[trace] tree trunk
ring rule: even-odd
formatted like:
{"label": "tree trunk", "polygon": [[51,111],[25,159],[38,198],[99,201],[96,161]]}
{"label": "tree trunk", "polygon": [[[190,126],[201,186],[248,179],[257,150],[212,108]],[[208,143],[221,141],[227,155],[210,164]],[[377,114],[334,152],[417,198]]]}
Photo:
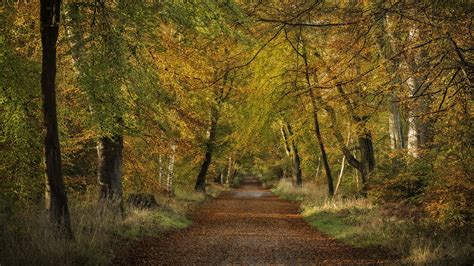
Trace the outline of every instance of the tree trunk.
{"label": "tree trunk", "polygon": [[56,90],[55,86],[56,68],[56,47],[59,29],[61,1],[45,0],[40,0],[40,23],[41,27],[42,59],[41,87],[43,102],[44,126],[46,130],[46,134],[44,139],[46,172],[46,186],[45,195],[46,207],[49,213],[50,220],[56,224],[64,233],[66,237],[73,238],[70,222],[67,195],[64,184],[62,170],[56,107]]}
{"label": "tree trunk", "polygon": [[167,182],[167,186],[166,191],[169,197],[170,196],[174,196],[173,177],[174,179],[174,170],[175,156],[176,146],[174,143],[171,147],[172,152],[170,156],[168,168]]}
{"label": "tree trunk", "polygon": [[391,93],[389,97],[390,97],[389,102],[389,109],[390,113],[389,118],[389,130],[391,145],[392,150],[398,150],[406,147],[404,142],[402,122],[400,113],[399,104],[398,105],[399,99],[395,93]]}
{"label": "tree trunk", "polygon": [[319,156],[318,159],[318,163],[316,173],[316,179],[318,179],[320,171],[321,163],[321,156]]}
{"label": "tree trunk", "polygon": [[[431,99],[429,95],[427,95],[425,90],[429,87],[425,82],[428,76],[428,67],[429,63],[425,61],[430,57],[428,51],[425,46],[415,51],[406,55],[406,63],[412,75],[407,79],[407,83],[412,101],[409,114],[408,142],[407,144],[409,153],[414,157],[418,157],[421,149],[425,149],[431,140],[430,124],[428,120],[424,117],[428,111],[429,106]],[[410,28],[409,37],[412,41],[419,41],[420,37],[420,30],[415,24]]]}
{"label": "tree trunk", "polygon": [[288,123],[286,123],[286,129],[288,133],[289,137],[291,141],[291,147],[293,163],[293,170],[294,174],[295,182],[297,186],[301,186],[302,184],[302,178],[301,163],[299,154],[297,146],[295,141],[295,137],[292,131],[292,126]]}
{"label": "tree trunk", "polygon": [[361,175],[362,183],[364,184],[368,181],[367,179],[367,175],[371,172],[372,172],[375,166],[375,159],[373,149],[373,145],[370,132],[366,132],[359,136],[359,146],[361,158],[360,157],[361,171],[363,174]]}
{"label": "tree trunk", "polygon": [[427,112],[428,106],[426,96],[419,97],[420,91],[424,90],[420,88],[421,82],[418,78],[414,77],[410,77],[407,82],[410,90],[410,95],[414,100],[412,105],[410,109],[408,123],[408,146],[407,144],[408,151],[414,158],[418,157],[420,149],[424,149],[429,141],[429,124],[421,117]]}
{"label": "tree trunk", "polygon": [[[335,190],[334,195],[336,195],[339,187],[342,180],[343,173],[345,164],[345,160],[346,158],[344,154],[343,157],[341,164],[341,167],[338,179]],[[351,142],[351,135],[350,126],[349,128],[349,132],[348,134],[346,146]]]}
{"label": "tree trunk", "polygon": [[208,138],[206,144],[206,150],[204,159],[199,173],[197,177],[195,186],[195,190],[203,192],[205,191],[206,179],[207,172],[209,167],[211,163],[213,150],[216,137],[217,126],[218,118],[219,112],[218,114],[218,109],[214,107],[211,111],[210,126],[208,133]]}
{"label": "tree trunk", "polygon": [[163,181],[162,183],[163,177],[163,167],[162,156],[161,153],[158,157],[159,168],[158,171],[158,178],[159,188],[162,192],[163,190]]}
{"label": "tree trunk", "polygon": [[328,194],[331,198],[334,194],[334,189],[333,180],[328,160],[324,144],[320,130],[319,120],[318,116],[318,112],[316,104],[315,96],[311,85],[309,73],[309,67],[307,57],[306,49],[304,47],[303,54],[303,58],[305,65],[305,75],[306,81],[308,88],[310,99],[312,107],[313,120],[314,124],[316,137],[320,147],[321,155],[322,160],[326,175],[327,179],[328,190]]}
{"label": "tree trunk", "polygon": [[[338,84],[336,87],[339,93],[342,97],[346,106],[350,113],[352,121],[357,124],[360,129],[358,134],[360,157],[360,161],[357,161],[347,148],[348,143],[346,144],[343,143],[343,138],[341,134],[335,131],[336,138],[340,144],[344,147],[343,151],[350,165],[359,170],[361,174],[362,187],[362,191],[364,194],[365,185],[368,180],[367,179],[368,174],[374,169],[375,165],[375,159],[373,145],[370,131],[366,128],[365,124],[368,120],[368,116],[361,116],[357,115],[354,107],[354,103],[350,99],[344,91],[342,85]],[[336,121],[336,117],[334,109],[328,105],[325,105],[325,108],[333,119],[333,121]]]}
{"label": "tree trunk", "polygon": [[377,1],[377,9],[374,18],[380,24],[376,28],[376,41],[380,57],[388,61],[385,65],[387,71],[391,77],[391,83],[392,91],[389,95],[390,98],[388,103],[389,115],[389,131],[392,151],[404,148],[405,146],[403,135],[402,120],[400,113],[399,100],[396,90],[397,88],[401,88],[401,79],[398,72],[399,60],[395,60],[393,57],[394,51],[391,38],[388,30],[389,16],[382,11],[384,8],[384,1]]}
{"label": "tree trunk", "polygon": [[288,157],[292,156],[291,155],[291,151],[289,143],[288,138],[286,131],[285,126],[283,121],[281,121],[281,132],[283,140],[285,152]]}
{"label": "tree trunk", "polygon": [[[97,142],[98,164],[98,179],[100,188],[99,197],[99,201],[108,203],[110,208],[111,207],[117,210],[123,211],[122,198],[122,175],[121,170],[123,146],[123,135],[116,134],[111,137],[100,137]],[[67,10],[67,18],[72,26],[67,28],[68,36],[71,41],[71,52],[76,71],[80,71],[81,46],[80,42],[82,41],[83,35],[80,22],[80,12],[78,3],[70,3]],[[116,121],[121,125],[123,120],[120,116]],[[94,109],[90,106],[89,105],[90,110]],[[161,186],[161,178],[159,181]]]}
{"label": "tree trunk", "polygon": [[341,183],[344,170],[345,162],[345,157],[343,154],[343,158],[341,162],[341,167],[340,172],[338,178],[338,179],[335,190],[334,195],[336,195],[338,190]]}
{"label": "tree trunk", "polygon": [[226,184],[230,184],[231,177],[232,171],[232,156],[229,156],[228,165],[227,171]]}
{"label": "tree trunk", "polygon": [[123,137],[120,135],[116,135],[111,137],[101,137],[98,142],[97,146],[98,156],[98,179],[100,188],[99,197],[100,201],[108,203],[113,209],[123,211],[122,198],[122,163]]}

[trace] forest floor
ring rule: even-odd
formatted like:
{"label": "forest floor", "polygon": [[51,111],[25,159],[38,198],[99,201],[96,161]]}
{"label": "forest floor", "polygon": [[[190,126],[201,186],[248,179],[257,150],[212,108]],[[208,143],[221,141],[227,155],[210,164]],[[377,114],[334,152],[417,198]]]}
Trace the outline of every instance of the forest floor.
{"label": "forest floor", "polygon": [[197,264],[203,265],[214,264],[311,264],[318,263],[341,264],[362,264],[393,263],[397,259],[380,248],[358,248],[345,244],[326,235],[316,230],[305,222],[299,212],[299,204],[278,198],[268,190],[261,188],[260,183],[252,179],[245,179],[241,184],[240,188],[224,193],[216,199],[206,203],[190,215],[193,224],[186,229],[172,231],[160,236],[148,237],[129,245],[120,252],[114,260],[113,264],[125,265],[136,264],[166,264],[170,265]]}

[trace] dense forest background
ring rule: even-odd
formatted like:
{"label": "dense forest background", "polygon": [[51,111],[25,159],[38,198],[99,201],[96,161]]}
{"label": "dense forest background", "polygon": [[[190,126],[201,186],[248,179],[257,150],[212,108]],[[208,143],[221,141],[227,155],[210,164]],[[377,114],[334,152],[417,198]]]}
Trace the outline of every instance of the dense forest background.
{"label": "dense forest background", "polygon": [[[138,225],[122,222],[139,214],[130,212],[127,199],[154,195],[169,208],[166,215],[174,216],[185,200],[203,199],[204,191],[238,183],[241,176],[255,175],[269,186],[276,185],[278,191],[317,191],[325,203],[361,198],[393,221],[397,217],[418,225],[409,235],[416,240],[416,232],[427,231],[461,243],[472,234],[474,183],[472,109],[474,73],[473,2],[469,1],[180,1],[75,0],[55,1],[6,1],[0,2],[0,257],[21,263],[21,253],[36,250],[38,254],[67,257],[68,251],[57,251],[66,246],[85,262],[94,245],[88,250],[80,250],[95,232],[104,232],[115,226],[112,234]],[[50,238],[45,237],[49,221],[59,226],[61,234],[75,239],[76,244],[67,244],[52,231]],[[58,244],[46,249],[40,244],[42,238]],[[57,133],[48,118],[57,117]],[[454,256],[469,256],[464,249],[454,248],[463,254]],[[45,204],[50,218],[43,217]]]}

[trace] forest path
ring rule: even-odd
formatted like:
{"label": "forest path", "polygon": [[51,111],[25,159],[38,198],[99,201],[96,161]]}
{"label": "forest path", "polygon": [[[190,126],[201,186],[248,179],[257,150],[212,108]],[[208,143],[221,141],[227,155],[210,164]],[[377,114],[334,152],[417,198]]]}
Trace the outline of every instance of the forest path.
{"label": "forest path", "polygon": [[136,242],[124,254],[119,254],[113,264],[126,265],[147,264],[145,265],[181,265],[264,264],[376,264],[390,261],[384,253],[377,249],[365,249],[352,247],[329,237],[310,227],[302,218],[298,211],[298,204],[280,199],[267,190],[260,187],[260,183],[252,179],[245,179],[240,188],[224,193],[218,198],[207,203],[193,213],[191,217],[193,224],[187,229],[170,232],[162,236],[150,237]]}

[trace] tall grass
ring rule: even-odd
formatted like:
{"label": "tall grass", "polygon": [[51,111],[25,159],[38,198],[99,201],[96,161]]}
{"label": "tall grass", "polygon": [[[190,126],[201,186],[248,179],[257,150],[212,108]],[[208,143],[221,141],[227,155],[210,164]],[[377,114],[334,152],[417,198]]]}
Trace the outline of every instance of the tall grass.
{"label": "tall grass", "polygon": [[[182,191],[178,190],[173,198],[157,195],[159,207],[152,209],[140,209],[128,207],[123,215],[117,215],[97,204],[96,194],[78,197],[71,197],[70,202],[71,221],[75,239],[73,241],[62,238],[48,220],[45,212],[41,210],[42,206],[29,206],[9,212],[0,212],[0,265],[104,265],[109,264],[123,242],[140,238],[147,235],[154,235],[167,230],[184,228],[192,223],[185,217],[187,211],[206,199],[205,194],[188,191]],[[215,196],[220,192],[219,188],[213,187],[209,190]]]}
{"label": "tall grass", "polygon": [[401,257],[402,263],[415,264],[473,264],[474,240],[473,235],[465,232],[449,232],[438,229],[429,224],[413,220],[409,217],[397,216],[392,215],[386,208],[394,208],[394,206],[378,206],[372,203],[370,199],[364,198],[337,196],[333,198],[328,198],[325,189],[312,183],[306,183],[301,187],[295,187],[289,180],[281,180],[272,191],[284,199],[297,200],[301,202],[302,215],[309,224],[330,235],[349,244],[361,247],[372,246],[384,246],[388,252],[396,254]]}

